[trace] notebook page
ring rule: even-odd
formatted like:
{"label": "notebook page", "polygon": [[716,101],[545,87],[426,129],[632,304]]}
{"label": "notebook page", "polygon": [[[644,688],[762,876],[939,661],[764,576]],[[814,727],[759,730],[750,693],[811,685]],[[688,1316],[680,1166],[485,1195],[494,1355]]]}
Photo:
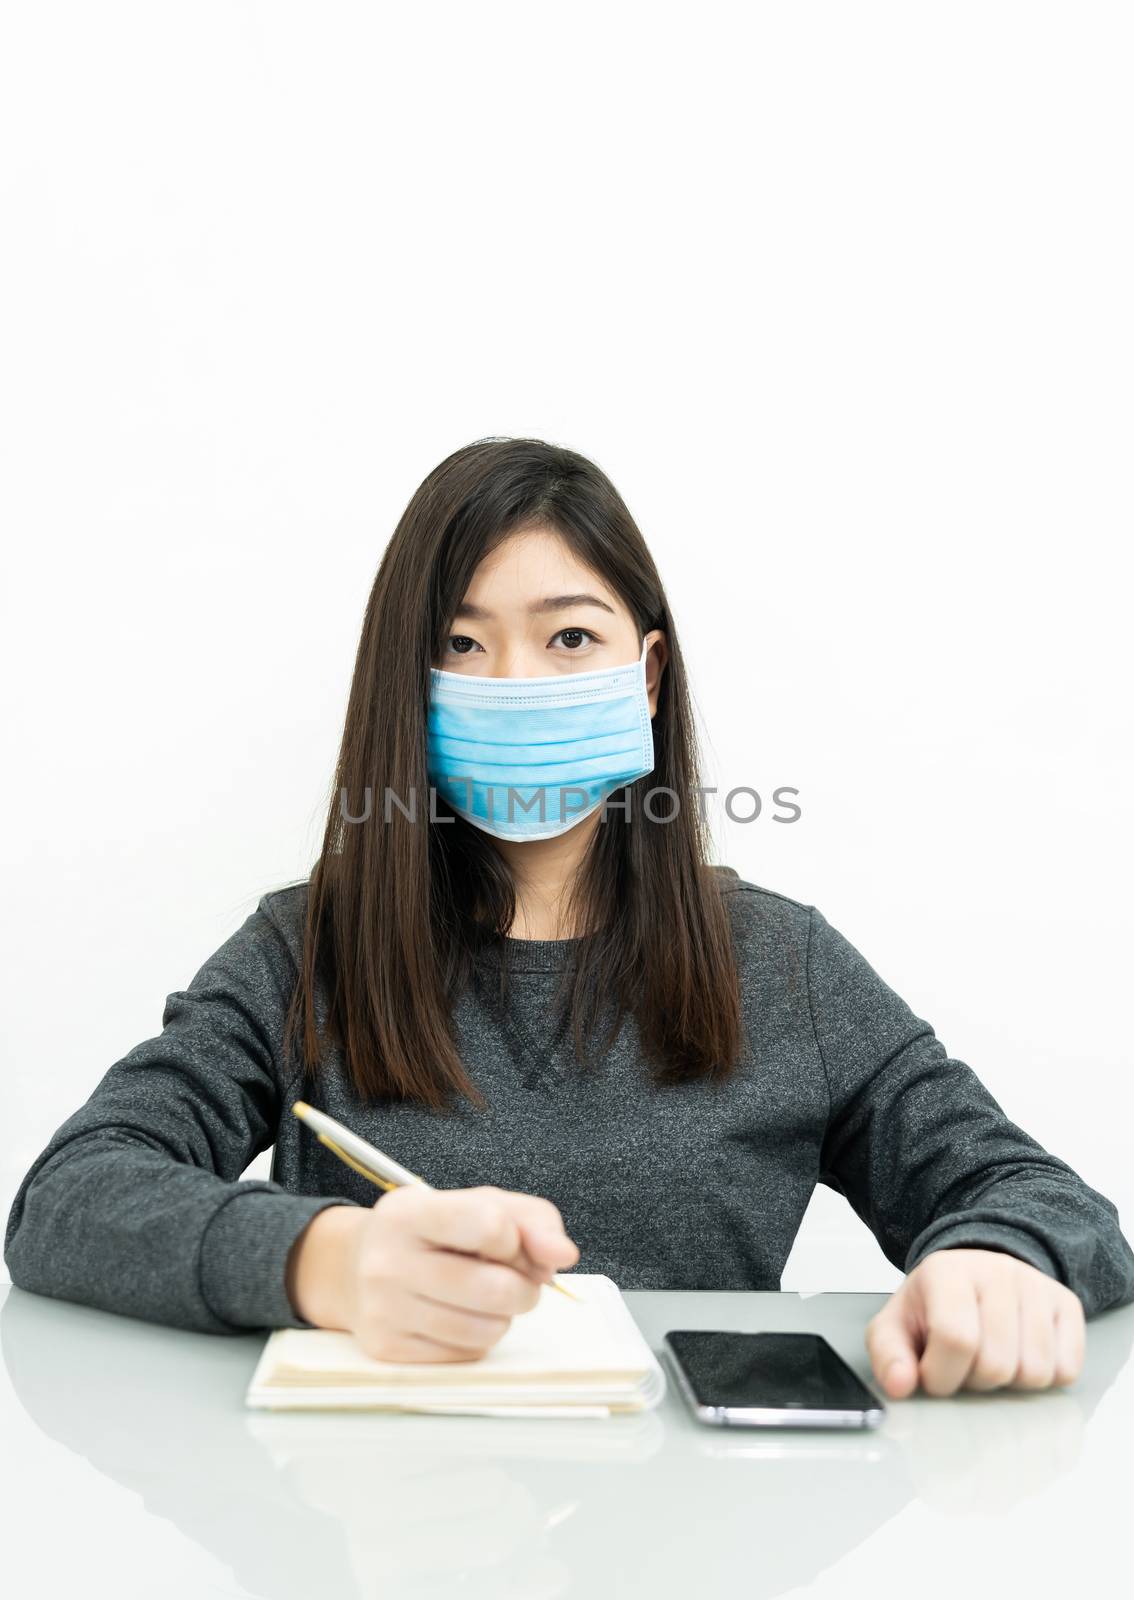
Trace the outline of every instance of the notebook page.
{"label": "notebook page", "polygon": [[265,1353],[265,1372],[256,1375],[259,1382],[274,1385],[412,1384],[437,1388],[522,1384],[526,1380],[618,1379],[646,1371],[651,1356],[623,1305],[618,1287],[605,1274],[564,1274],[578,1304],[545,1288],[535,1309],[515,1317],[504,1336],[481,1359],[464,1362],[393,1363],[367,1356],[350,1333],[319,1329],[274,1330]]}

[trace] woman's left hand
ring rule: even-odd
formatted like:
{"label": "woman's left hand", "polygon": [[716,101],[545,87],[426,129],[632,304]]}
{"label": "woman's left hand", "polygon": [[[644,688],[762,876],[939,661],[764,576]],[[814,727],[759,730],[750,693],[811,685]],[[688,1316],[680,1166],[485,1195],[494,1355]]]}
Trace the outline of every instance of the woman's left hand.
{"label": "woman's left hand", "polygon": [[959,1389],[985,1391],[1001,1387],[1019,1390],[1040,1390],[1073,1382],[1082,1369],[1085,1347],[1085,1316],[1078,1296],[1042,1271],[1008,1253],[974,1248],[942,1248],[925,1256],[866,1327],[866,1343],[875,1375],[888,1398],[907,1398],[920,1386],[931,1396],[950,1396]]}

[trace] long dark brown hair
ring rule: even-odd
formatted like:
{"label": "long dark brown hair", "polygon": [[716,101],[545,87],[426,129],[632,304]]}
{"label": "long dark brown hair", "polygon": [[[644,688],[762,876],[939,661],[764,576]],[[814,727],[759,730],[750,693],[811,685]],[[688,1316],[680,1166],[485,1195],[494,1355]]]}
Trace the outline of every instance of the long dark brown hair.
{"label": "long dark brown hair", "polygon": [[[699,765],[682,652],[659,576],[641,533],[613,484],[593,462],[568,449],[529,438],[485,438],[452,453],[427,476],[410,501],[381,560],[363,620],[321,856],[310,875],[300,972],[286,1018],[285,1047],[300,1033],[303,1071],[317,1072],[324,1046],[317,1027],[317,983],[326,986],[326,1036],[341,1047],[351,1081],[362,1098],[414,1100],[438,1110],[452,1109],[455,1095],[485,1105],[458,1057],[450,1010],[485,942],[499,951],[501,998],[508,987],[505,943],[517,905],[511,871],[488,835],[462,819],[429,790],[425,749],[431,672],[479,562],[508,536],[531,528],[552,531],[623,600],[643,635],[664,629],[669,649],[653,721],[654,771],[609,797],[620,806],[598,825],[565,899],[579,955],[564,969],[559,998],[582,1066],[600,1011],[611,1011],[604,1050],[630,1010],[658,1084],[731,1073],[742,1038],[736,965],[722,887],[735,873],[708,863],[708,830],[699,794]],[[678,797],[654,796],[649,816],[642,805],[646,784]],[[385,803],[388,789],[402,804]]]}

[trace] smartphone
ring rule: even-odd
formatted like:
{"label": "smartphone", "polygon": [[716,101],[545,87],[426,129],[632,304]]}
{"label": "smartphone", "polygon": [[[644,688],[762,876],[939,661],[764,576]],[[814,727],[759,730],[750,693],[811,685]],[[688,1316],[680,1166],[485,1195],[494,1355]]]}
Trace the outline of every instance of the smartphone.
{"label": "smartphone", "polygon": [[803,1332],[738,1332],[707,1330],[671,1330],[664,1335],[663,1348],[687,1402],[699,1420],[722,1426],[765,1427],[873,1428],[881,1423],[886,1408],[821,1335]]}

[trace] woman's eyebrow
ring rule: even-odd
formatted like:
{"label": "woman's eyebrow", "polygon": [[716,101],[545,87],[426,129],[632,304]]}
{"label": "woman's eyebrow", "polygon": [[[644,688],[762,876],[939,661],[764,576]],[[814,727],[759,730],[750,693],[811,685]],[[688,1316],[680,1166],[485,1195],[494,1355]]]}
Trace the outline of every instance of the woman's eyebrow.
{"label": "woman's eyebrow", "polygon": [[[603,609],[613,615],[614,608],[594,595],[580,593],[546,597],[530,604],[526,608],[530,614],[540,614],[553,612],[583,605],[592,605]],[[485,621],[495,620],[494,615],[485,608],[465,600],[457,608],[454,614],[454,620],[463,619]]]}

